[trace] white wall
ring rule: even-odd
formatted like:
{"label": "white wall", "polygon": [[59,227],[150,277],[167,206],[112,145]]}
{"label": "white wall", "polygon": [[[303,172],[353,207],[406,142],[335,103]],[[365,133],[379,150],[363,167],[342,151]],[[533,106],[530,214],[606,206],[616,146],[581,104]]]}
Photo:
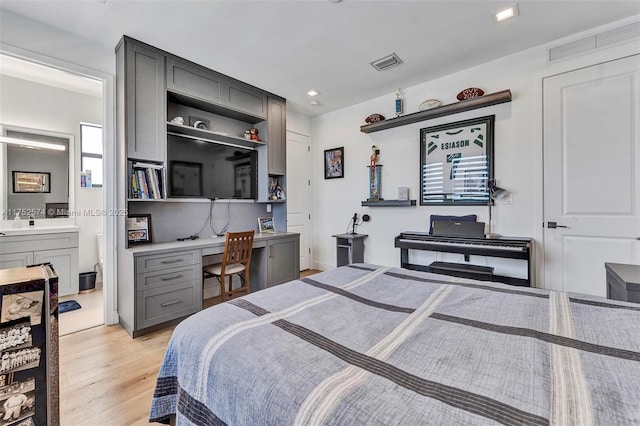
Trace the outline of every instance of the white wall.
{"label": "white wall", "polygon": [[[4,124],[73,135],[75,142],[74,152],[76,169],[75,190],[75,210],[82,213],[86,209],[102,209],[102,188],[80,188],[80,122],[87,122],[95,124],[102,124],[102,99],[3,75],[0,79],[0,122]],[[98,260],[96,240],[96,234],[102,232],[102,216],[78,215],[76,219],[76,225],[80,226],[79,241],[79,268],[80,272],[91,271]]]}
{"label": "white wall", "polygon": [[[546,45],[490,62],[455,74],[405,89],[404,108],[406,113],[416,112],[421,101],[435,97],[446,104],[456,102],[455,95],[466,87],[481,87],[487,94],[508,89],[514,94],[512,102],[368,134],[360,133],[359,128],[369,114],[379,113],[388,118],[393,117],[395,94],[387,95],[312,119],[314,192],[314,267],[325,270],[335,267],[335,242],[331,235],[344,232],[354,212],[370,214],[372,220],[358,228],[359,233],[366,234],[365,262],[399,267],[399,249],[394,248],[394,237],[403,231],[428,231],[429,214],[477,214],[479,221],[488,222],[488,206],[419,206],[399,208],[361,207],[361,201],[368,198],[368,166],[372,144],[382,150],[379,159],[382,169],[382,198],[397,199],[397,186],[410,187],[410,199],[419,199],[419,136],[421,128],[495,114],[495,176],[498,185],[512,192],[512,204],[497,203],[494,209],[494,232],[509,236],[534,237],[540,251],[542,232],[542,197],[541,82],[543,77],[640,51],[639,43],[633,42],[610,49],[549,65],[546,61]],[[345,179],[323,180],[323,150],[345,146]],[[543,257],[538,250],[538,271]],[[562,40],[569,41],[581,35]]]}
{"label": "white wall", "polygon": [[308,117],[295,111],[288,107],[286,111],[286,130],[305,135],[310,136],[311,134],[311,119]]}

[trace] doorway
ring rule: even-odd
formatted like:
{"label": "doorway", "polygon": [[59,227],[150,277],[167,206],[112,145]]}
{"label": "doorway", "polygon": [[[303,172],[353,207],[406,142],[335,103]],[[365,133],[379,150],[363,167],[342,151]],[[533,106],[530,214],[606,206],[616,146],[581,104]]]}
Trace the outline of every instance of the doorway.
{"label": "doorway", "polygon": [[640,127],[640,56],[636,55],[544,78],[543,84],[544,238],[544,281],[547,289],[580,293],[606,297],[605,262],[636,263],[640,261],[639,241],[640,235]]}
{"label": "doorway", "polygon": [[[103,233],[104,225],[103,205],[102,170],[95,174],[91,185],[80,179],[82,169],[96,168],[97,150],[103,152],[104,140],[101,131],[99,138],[91,141],[82,127],[89,123],[102,127],[104,115],[104,82],[21,57],[2,53],[0,60],[0,77],[3,89],[0,98],[2,104],[3,124],[71,135],[72,141],[68,154],[70,158],[68,174],[69,190],[68,208],[66,214],[43,218],[48,226],[73,224],[79,227],[78,250],[78,266],[70,269],[86,274],[96,272],[102,265],[100,253],[104,253],[104,243],[98,243],[98,235]],[[81,287],[81,293],[68,294],[61,289],[60,302],[74,300],[79,308],[60,314],[59,323],[61,335],[100,325],[105,323],[105,300],[102,275],[97,273],[93,288]],[[91,161],[83,161],[88,151],[92,152]],[[37,168],[39,160],[34,159],[32,163]],[[73,280],[83,280],[74,274]]]}

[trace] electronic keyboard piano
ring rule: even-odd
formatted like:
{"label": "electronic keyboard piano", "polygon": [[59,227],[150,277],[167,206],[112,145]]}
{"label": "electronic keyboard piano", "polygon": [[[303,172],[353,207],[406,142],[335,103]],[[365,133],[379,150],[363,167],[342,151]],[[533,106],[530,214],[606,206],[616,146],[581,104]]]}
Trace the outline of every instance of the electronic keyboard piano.
{"label": "electronic keyboard piano", "polygon": [[[395,247],[401,250],[401,268],[438,273],[481,280],[500,282],[520,286],[533,286],[534,281],[533,240],[529,238],[502,237],[493,239],[446,236],[436,236],[423,232],[407,231],[395,237]],[[526,278],[520,278],[494,274],[492,267],[474,265],[465,263],[434,262],[429,265],[420,265],[409,263],[409,250],[421,250],[463,254],[466,261],[469,261],[469,255],[477,255],[497,258],[520,259],[526,261],[527,271]]]}

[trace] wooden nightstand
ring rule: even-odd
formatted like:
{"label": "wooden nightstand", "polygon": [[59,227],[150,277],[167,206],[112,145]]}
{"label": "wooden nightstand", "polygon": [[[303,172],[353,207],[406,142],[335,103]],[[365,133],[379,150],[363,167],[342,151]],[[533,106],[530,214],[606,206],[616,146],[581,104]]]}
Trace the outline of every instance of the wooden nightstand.
{"label": "wooden nightstand", "polygon": [[629,302],[640,303],[640,265],[636,265],[612,263],[605,263],[607,288],[607,298],[614,300],[627,301]]}

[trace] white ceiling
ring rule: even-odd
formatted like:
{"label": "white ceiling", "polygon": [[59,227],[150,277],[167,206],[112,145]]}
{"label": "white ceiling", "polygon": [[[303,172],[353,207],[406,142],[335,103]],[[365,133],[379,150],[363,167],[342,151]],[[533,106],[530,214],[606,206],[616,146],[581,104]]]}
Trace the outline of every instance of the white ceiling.
{"label": "white ceiling", "polygon": [[[520,17],[495,25],[490,15],[515,1],[465,1],[345,0],[338,4],[325,0],[206,1],[94,0],[59,1],[0,0],[0,10],[5,9],[85,37],[112,48],[124,34],[284,97],[296,111],[313,116],[397,91],[398,87],[407,87],[610,22],[640,14],[640,1],[588,0],[555,1],[519,0]],[[405,63],[383,73],[375,70],[368,63],[395,51]],[[311,106],[306,91],[318,89],[320,106]],[[482,82],[469,82],[480,87]]]}

